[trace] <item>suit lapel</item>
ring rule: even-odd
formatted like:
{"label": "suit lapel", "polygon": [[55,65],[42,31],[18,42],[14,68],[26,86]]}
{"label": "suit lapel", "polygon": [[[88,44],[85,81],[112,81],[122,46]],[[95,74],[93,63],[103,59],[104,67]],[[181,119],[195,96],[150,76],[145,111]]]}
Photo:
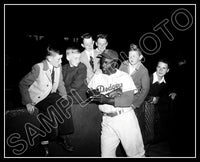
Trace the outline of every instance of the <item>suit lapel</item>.
{"label": "suit lapel", "polygon": [[88,53],[84,52],[84,61],[86,65],[87,63],[88,68],[89,66],[91,70],[92,68],[89,61],[90,61],[88,58],[87,54]]}
{"label": "suit lapel", "polygon": [[47,60],[44,60],[43,63],[43,70],[44,70],[46,75],[50,82],[51,82],[51,71],[48,65]]}
{"label": "suit lapel", "polygon": [[51,73],[49,68],[46,72],[45,72],[50,82],[51,82]]}

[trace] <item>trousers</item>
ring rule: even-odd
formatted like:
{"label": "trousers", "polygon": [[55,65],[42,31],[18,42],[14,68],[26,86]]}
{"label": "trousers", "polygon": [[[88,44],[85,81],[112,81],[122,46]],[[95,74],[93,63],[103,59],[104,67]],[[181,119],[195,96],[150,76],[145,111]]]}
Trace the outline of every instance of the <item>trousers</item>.
{"label": "trousers", "polygon": [[104,114],[102,122],[101,141],[101,156],[104,157],[115,157],[116,155],[116,151],[117,147],[119,144],[121,142],[127,156],[132,157],[141,157],[145,154],[143,142],[141,133],[137,118],[133,110],[126,112],[116,116],[112,117],[105,115]]}
{"label": "trousers", "polygon": [[39,110],[39,114],[38,118],[41,124],[40,127],[45,133],[46,131],[46,136],[41,139],[46,140],[53,140],[58,136],[60,136],[70,134],[74,132],[73,119],[72,121],[71,107],[73,102],[69,101],[71,100],[66,100],[56,93],[50,93],[46,98],[35,105]]}

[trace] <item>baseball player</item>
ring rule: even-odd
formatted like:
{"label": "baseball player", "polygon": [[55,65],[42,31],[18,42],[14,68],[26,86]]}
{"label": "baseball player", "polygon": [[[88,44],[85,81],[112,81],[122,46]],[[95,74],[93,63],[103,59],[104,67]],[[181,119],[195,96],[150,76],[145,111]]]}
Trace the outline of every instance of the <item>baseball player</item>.
{"label": "baseball player", "polygon": [[[120,142],[121,142],[124,149],[128,157],[141,157],[145,154],[143,142],[137,118],[131,106],[134,95],[137,91],[136,87],[130,76],[126,73],[119,70],[115,68],[117,63],[118,57],[118,53],[110,49],[106,49],[101,55],[101,61],[102,73],[95,74],[87,86],[90,88],[90,91],[97,91],[101,94],[92,93],[96,95],[90,97],[92,101],[99,103],[99,108],[103,113],[101,137],[101,157],[116,157],[116,149]],[[115,96],[114,94],[109,92],[112,92],[117,89],[121,89],[121,94],[118,90]]]}

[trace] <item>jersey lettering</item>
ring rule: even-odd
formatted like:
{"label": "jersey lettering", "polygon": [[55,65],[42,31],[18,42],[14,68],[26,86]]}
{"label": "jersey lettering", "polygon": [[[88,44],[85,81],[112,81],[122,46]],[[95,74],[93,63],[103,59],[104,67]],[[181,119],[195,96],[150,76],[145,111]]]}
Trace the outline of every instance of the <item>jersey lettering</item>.
{"label": "jersey lettering", "polygon": [[107,92],[120,88],[124,87],[123,86],[123,84],[121,83],[117,84],[112,85],[111,83],[108,87],[106,87],[103,85],[98,85],[97,88],[101,93],[106,92]]}

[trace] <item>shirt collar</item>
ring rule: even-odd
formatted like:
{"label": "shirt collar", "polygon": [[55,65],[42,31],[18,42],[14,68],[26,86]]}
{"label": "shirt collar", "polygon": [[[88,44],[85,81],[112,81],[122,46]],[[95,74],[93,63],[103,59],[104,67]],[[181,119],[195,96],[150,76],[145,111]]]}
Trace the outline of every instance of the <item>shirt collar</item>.
{"label": "shirt collar", "polygon": [[128,65],[131,70],[132,68],[132,73],[135,69],[135,71],[139,71],[138,70],[141,64],[141,62],[138,62],[134,68],[129,62]]}
{"label": "shirt collar", "polygon": [[163,82],[166,83],[164,76],[163,77],[159,82],[158,77],[155,71],[153,74],[153,84],[156,82],[160,83],[159,84]]}
{"label": "shirt collar", "polygon": [[48,66],[50,70],[51,72],[53,68],[53,64],[52,66],[48,60],[47,61]]}
{"label": "shirt collar", "polygon": [[98,49],[98,48],[94,49],[99,53],[101,53],[103,52]]}
{"label": "shirt collar", "polygon": [[91,55],[94,59],[94,54],[93,50],[90,52],[89,53],[86,49],[85,51],[89,59]]}
{"label": "shirt collar", "polygon": [[137,70],[138,70],[141,64],[141,62],[138,62],[135,68]]}

